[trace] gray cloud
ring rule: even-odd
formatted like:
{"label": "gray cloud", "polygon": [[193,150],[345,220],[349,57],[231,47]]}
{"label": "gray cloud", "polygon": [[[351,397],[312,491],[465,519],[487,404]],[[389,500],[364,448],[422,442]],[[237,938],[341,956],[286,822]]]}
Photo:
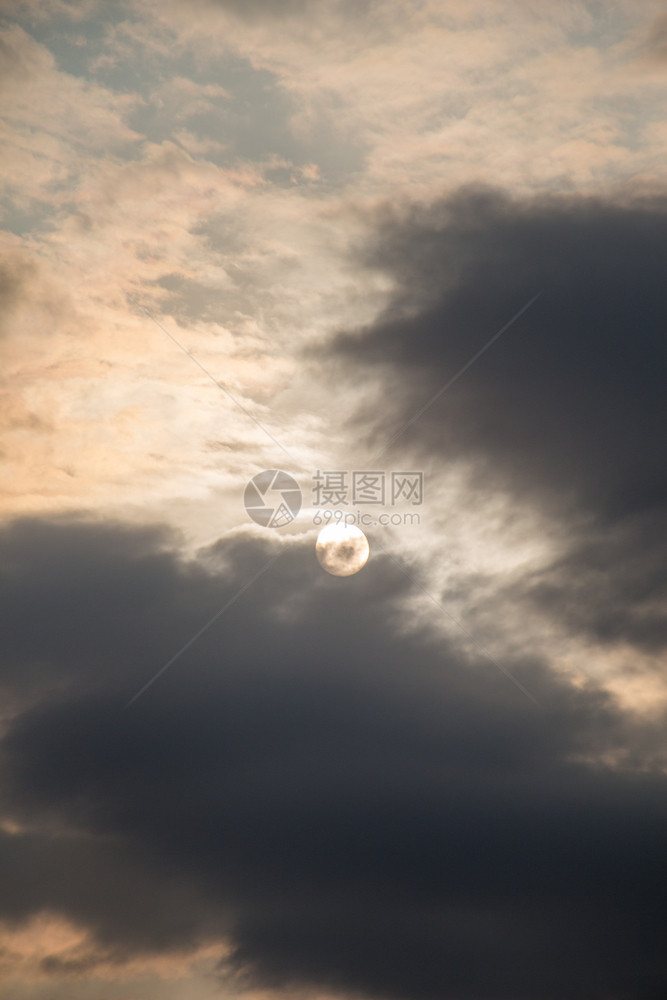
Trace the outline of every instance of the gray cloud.
{"label": "gray cloud", "polygon": [[[218,936],[224,932],[224,919],[219,907],[211,907],[194,881],[183,880],[181,873],[160,865],[150,853],[143,853],[139,844],[102,836],[59,834],[44,823],[38,832],[0,834],[0,874],[3,890],[2,919],[18,923],[44,911],[61,914],[90,931],[95,943],[85,955],[85,962],[90,967],[109,961],[122,965],[128,954],[163,952],[173,947],[186,950],[208,936]],[[46,968],[53,972],[82,972],[58,963],[57,956],[47,956]]]}
{"label": "gray cloud", "polygon": [[349,0],[285,0],[278,4],[269,0],[205,0],[204,6],[220,7],[225,9],[244,20],[268,19],[266,20],[312,17],[317,17],[318,14],[336,12],[350,17],[368,12],[373,6],[366,0],[354,3]]}
{"label": "gray cloud", "polygon": [[277,17],[293,16],[301,13],[312,5],[312,0],[287,0],[279,6],[269,0],[227,0],[212,0],[212,6],[223,7],[244,18],[253,18],[261,16],[270,18]]}
{"label": "gray cloud", "polygon": [[[309,547],[288,545],[273,569],[129,711],[122,705],[156,667],[243,583],[268,555],[266,543],[242,538],[217,545],[204,563],[179,560],[165,534],[91,522],[33,520],[2,531],[0,558],[14,634],[3,657],[5,682],[32,695],[7,726],[2,753],[4,812],[36,832],[4,838],[6,872],[0,914],[16,920],[47,906],[85,923],[116,959],[229,935],[235,952],[220,972],[222,980],[282,987],[301,985],[400,997],[656,997],[667,981],[662,868],[667,821],[665,778],[640,751],[657,740],[656,732],[624,715],[609,696],[592,686],[576,690],[538,661],[510,664],[543,704],[540,710],[458,641],[403,634],[388,626],[409,585],[398,569],[376,557],[360,575],[345,582],[321,575]],[[611,747],[634,764],[616,771],[597,763]],[[38,662],[45,695],[28,679]]]}
{"label": "gray cloud", "polygon": [[667,303],[664,282],[667,205],[662,201],[616,206],[585,198],[514,201],[492,191],[464,192],[446,202],[382,224],[369,254],[373,264],[395,274],[401,291],[382,319],[367,330],[339,341],[341,353],[371,365],[396,367],[404,382],[404,393],[385,402],[382,419],[395,401],[394,419],[396,428],[475,353],[534,294],[543,289],[542,298],[416,425],[400,443],[418,445],[422,442],[441,456],[478,455],[515,489],[569,496],[611,513],[623,513],[659,500],[664,495],[665,401],[662,383],[666,348],[661,329]]}
{"label": "gray cloud", "polygon": [[396,297],[376,324],[339,337],[332,351],[350,377],[376,378],[379,391],[368,409],[353,416],[352,425],[370,427],[371,445],[381,446],[538,291],[544,294],[423,416],[397,439],[389,454],[399,462],[418,456],[436,470],[456,462],[470,466],[474,488],[506,495],[509,502],[530,502],[552,519],[566,546],[555,562],[512,590],[514,599],[528,595],[549,615],[604,642],[624,641],[652,651],[664,647],[666,474],[667,400],[664,390],[667,349],[662,331],[667,304],[664,280],[667,212],[664,199],[646,199],[620,205],[583,197],[520,200],[487,190],[466,190],[429,208],[389,213],[378,226],[373,242],[366,249],[366,262],[395,276]]}
{"label": "gray cloud", "polygon": [[514,601],[527,599],[549,615],[562,618],[570,632],[582,633],[606,645],[624,642],[641,651],[658,654],[667,647],[667,621],[664,614],[667,601],[666,556],[664,533],[665,514],[661,508],[630,519],[612,527],[593,528],[573,540],[568,550],[551,565],[525,577],[516,585],[509,588],[507,596]]}
{"label": "gray cloud", "polygon": [[667,16],[663,15],[654,21],[643,47],[643,55],[653,61],[662,62],[667,61]]}
{"label": "gray cloud", "polygon": [[28,324],[30,333],[49,335],[76,319],[76,309],[69,292],[62,289],[47,268],[38,260],[24,252],[14,250],[6,253],[4,260],[0,265],[0,337],[15,336]]}

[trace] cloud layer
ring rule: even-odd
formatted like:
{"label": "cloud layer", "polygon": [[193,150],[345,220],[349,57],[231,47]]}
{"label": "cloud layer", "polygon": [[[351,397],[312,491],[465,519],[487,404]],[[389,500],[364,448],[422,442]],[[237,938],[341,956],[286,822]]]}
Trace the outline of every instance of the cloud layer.
{"label": "cloud layer", "polygon": [[[664,11],[659,0],[549,4],[535,0],[236,1],[232,0],[8,0],[0,20],[3,100],[0,276],[4,493],[0,529],[0,981],[11,1000],[210,1000],[249,992],[252,1000],[365,998],[376,1000],[657,1000],[665,995],[666,576],[665,245]],[[308,477],[322,469],[423,470],[426,487],[418,524],[369,528],[371,560],[359,575],[337,580],[319,569]],[[305,495],[299,519],[280,533],[250,524],[242,505],[249,478],[286,461],[287,451]],[[182,656],[133,700],[183,646]]]}
{"label": "cloud layer", "polygon": [[[653,666],[662,677],[659,654],[665,649],[665,466],[667,416],[662,375],[667,359],[661,321],[666,307],[663,273],[667,216],[662,198],[612,203],[589,198],[512,199],[494,190],[465,190],[430,207],[387,214],[366,250],[366,262],[394,274],[399,290],[377,322],[339,337],[333,353],[349,379],[358,373],[376,389],[350,422],[369,438],[369,450],[391,444],[385,460],[414,463],[417,455],[436,476],[452,466],[464,469],[470,495],[499,496],[507,508],[538,509],[556,544],[544,562],[528,568],[519,579],[499,583],[510,603],[566,625],[568,633],[619,651],[638,669],[644,652],[658,657]],[[458,378],[463,367],[539,291],[540,298]],[[451,386],[411,424],[412,417],[453,379]]]}
{"label": "cloud layer", "polygon": [[[3,744],[4,808],[19,830],[4,836],[8,876],[1,915],[10,921],[48,909],[90,929],[104,957],[111,948],[118,960],[223,939],[232,950],[219,975],[274,988],[297,986],[399,997],[608,997],[654,997],[665,982],[661,869],[667,822],[664,773],[651,763],[660,729],[627,717],[600,688],[577,688],[536,660],[511,665],[541,700],[539,709],[458,639],[406,633],[387,624],[387,607],[398,607],[409,585],[399,569],[380,560],[344,584],[319,572],[311,549],[290,543],[270,572],[129,711],[122,706],[166,655],[201,624],[201,609],[223,604],[268,554],[263,543],[240,538],[212,549],[205,564],[185,564],[170,553],[164,539],[131,529],[79,522],[27,523],[3,531],[3,573],[10,597],[8,662],[15,667],[3,680],[23,708],[7,721]],[[11,635],[28,617],[36,624],[30,649],[11,648]],[[56,690],[47,701],[35,695],[34,675]],[[58,605],[43,566],[58,567]],[[625,764],[610,767],[604,758],[625,748]]]}

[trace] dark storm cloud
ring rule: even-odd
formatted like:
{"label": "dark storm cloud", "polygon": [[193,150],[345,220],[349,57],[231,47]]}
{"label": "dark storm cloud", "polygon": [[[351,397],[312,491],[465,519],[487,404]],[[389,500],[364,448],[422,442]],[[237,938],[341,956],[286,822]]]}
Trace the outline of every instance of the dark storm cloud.
{"label": "dark storm cloud", "polygon": [[[47,830],[43,815],[40,832],[0,834],[0,880],[2,887],[1,919],[18,923],[44,911],[65,915],[77,925],[90,929],[96,943],[84,960],[92,966],[101,961],[123,962],[127,954],[193,947],[204,937],[224,933],[224,917],[219,906],[209,906],[194,880],[185,882],[174,869],[159,865],[151,854],[143,854],[139,845],[100,836],[63,835]],[[83,971],[55,965],[53,956],[49,962],[52,972]]]}
{"label": "dark storm cloud", "polygon": [[[115,676],[122,690],[128,674],[149,669],[161,655],[166,660],[195,615],[216,610],[208,603],[208,577],[202,569],[191,565],[181,567],[167,547],[175,541],[164,528],[124,531],[114,524],[101,525],[64,517],[52,523],[23,518],[5,526],[0,537],[0,583],[4,658],[0,671],[0,682],[9,692],[31,697],[43,689],[75,683],[81,688],[94,688],[100,681],[107,689]],[[152,639],[141,652],[133,641],[140,614],[142,631]]]}
{"label": "dark storm cloud", "polygon": [[527,500],[558,520],[559,534],[567,523],[572,547],[526,591],[545,608],[604,640],[621,639],[655,649],[665,644],[664,611],[667,556],[667,391],[667,339],[663,333],[667,306],[667,200],[654,198],[621,205],[584,197],[514,200],[492,190],[466,190],[429,208],[386,214],[365,261],[394,275],[398,288],[394,301],[376,324],[338,339],[333,350],[351,376],[361,370],[365,379],[377,375],[380,398],[353,420],[371,428],[372,443],[379,448],[505,324],[537,291],[543,294],[489,350],[392,445],[394,456],[418,455],[443,469],[454,460],[470,467],[472,488],[502,492],[523,505]]}
{"label": "dark storm cloud", "polygon": [[[185,945],[226,930],[236,951],[221,976],[236,974],[247,984],[330,987],[382,996],[425,998],[658,997],[667,985],[664,842],[667,832],[667,778],[646,766],[657,732],[630,720],[600,690],[571,688],[537,661],[509,664],[542,701],[539,710],[490,665],[433,634],[410,635],[389,626],[409,585],[398,569],[376,557],[360,575],[343,582],[320,573],[310,547],[288,545],[273,568],[129,711],[122,705],[160,663],[237,590],[269,555],[269,544],[242,538],[217,546],[200,565],[170,555],[165,535],[93,523],[25,521],[3,533],[1,565],[8,585],[8,621],[19,623],[4,659],[14,688],[20,687],[21,668],[54,674],[48,695],[32,702],[9,722],[2,755],[5,813],[41,832],[4,838],[5,874],[0,913],[15,919],[47,907],[84,922],[119,959],[134,952]],[[603,767],[589,762],[611,752],[645,769]]]}
{"label": "dark storm cloud", "polygon": [[[422,444],[444,458],[462,456],[482,459],[492,475],[518,491],[538,491],[564,500],[571,496],[602,511],[617,515],[663,501],[667,482],[667,395],[664,391],[667,351],[663,320],[667,312],[667,200],[620,207],[585,198],[516,202],[493,192],[465,192],[446,202],[382,224],[370,256],[373,264],[394,273],[402,289],[380,322],[337,344],[352,359],[395,370],[405,385],[384,403],[383,419],[394,403],[394,430],[469,360],[511,316],[541,289],[542,297],[397,443],[397,447]],[[378,428],[378,445],[392,435]]]}
{"label": "dark storm cloud", "polygon": [[547,614],[561,618],[570,633],[583,633],[603,644],[613,645],[622,642],[641,651],[658,654],[667,647],[667,551],[665,541],[665,511],[660,509],[625,520],[621,525],[592,527],[572,541],[568,550],[552,564],[522,578],[517,584],[509,588],[505,595],[515,602],[526,599]]}

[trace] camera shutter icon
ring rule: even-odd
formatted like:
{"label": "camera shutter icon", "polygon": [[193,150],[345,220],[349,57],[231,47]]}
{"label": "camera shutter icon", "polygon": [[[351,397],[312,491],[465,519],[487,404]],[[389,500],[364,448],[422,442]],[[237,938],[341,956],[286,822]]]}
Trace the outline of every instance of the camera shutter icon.
{"label": "camera shutter icon", "polygon": [[279,528],[292,522],[300,512],[302,501],[301,489],[295,479],[289,474],[281,470],[272,469],[260,472],[247,483],[244,494],[244,506],[251,519],[264,527]]}

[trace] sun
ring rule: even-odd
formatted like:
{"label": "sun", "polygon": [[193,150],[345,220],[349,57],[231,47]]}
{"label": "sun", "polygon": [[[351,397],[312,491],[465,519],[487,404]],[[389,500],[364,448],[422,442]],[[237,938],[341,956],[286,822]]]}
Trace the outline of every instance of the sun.
{"label": "sun", "polygon": [[355,574],[364,567],[369,557],[370,549],[368,540],[364,533],[358,527],[337,522],[326,526],[319,533],[316,545],[316,556],[323,569],[331,575],[343,577]]}

